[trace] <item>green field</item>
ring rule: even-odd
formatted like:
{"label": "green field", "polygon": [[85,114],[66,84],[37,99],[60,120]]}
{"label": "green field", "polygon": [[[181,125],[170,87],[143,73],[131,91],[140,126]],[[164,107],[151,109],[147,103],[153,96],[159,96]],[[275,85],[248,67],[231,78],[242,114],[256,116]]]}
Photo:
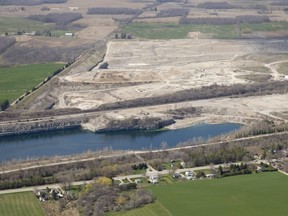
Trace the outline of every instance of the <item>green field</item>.
{"label": "green field", "polygon": [[156,202],[152,204],[146,205],[143,207],[125,212],[112,212],[107,215],[110,216],[172,216],[166,208],[161,204],[157,201]]}
{"label": "green field", "polygon": [[236,38],[236,27],[232,25],[182,25],[175,23],[147,23],[133,22],[123,29],[123,31],[129,34],[131,34],[137,37],[149,39],[178,39],[187,38],[188,33],[193,31],[200,32],[208,34],[212,34],[213,32],[215,38]]}
{"label": "green field", "polygon": [[[151,188],[157,200],[156,204],[144,206],[145,207],[129,211],[125,213],[112,213],[107,215],[112,216],[120,215],[129,216],[148,216],[152,215],[159,216],[165,215],[182,216],[191,216],[189,215],[205,216],[209,215],[220,216],[226,215],[233,216],[269,216],[273,215],[282,216],[287,216],[288,208],[287,202],[288,198],[288,177],[278,172],[272,173],[265,173],[228,177],[220,179],[188,181],[179,183],[154,185]],[[164,213],[160,212],[150,213],[155,207],[169,212]]]}
{"label": "green field", "polygon": [[212,180],[201,180],[167,185],[163,185],[152,187],[153,193],[162,204],[175,216],[192,215],[205,216],[209,215],[250,216],[269,216],[273,215],[282,216],[287,215],[288,209],[287,201],[288,199],[288,177],[278,172],[272,173],[265,173],[250,175],[245,175]]}
{"label": "green field", "polygon": [[25,192],[27,193],[19,193],[4,195],[0,195],[0,215],[3,216],[44,216],[44,213],[41,207],[40,203],[34,195],[34,194],[30,192]]}
{"label": "green field", "polygon": [[252,24],[241,24],[241,29],[251,29],[254,33],[254,31],[263,32],[271,32],[276,31],[283,30],[287,31],[288,27],[288,22],[266,22],[268,23]]}
{"label": "green field", "polygon": [[36,86],[55,71],[63,66],[63,64],[53,63],[46,64],[40,64],[28,65],[13,67],[4,67],[0,68],[0,102],[7,99],[11,102],[16,99],[27,91],[31,90],[32,88]]}
{"label": "green field", "polygon": [[[207,38],[228,39],[233,39],[237,38],[237,32],[236,25],[194,25],[171,23],[155,23],[133,22],[122,30],[128,34],[131,34],[137,37],[149,39],[180,39],[187,38],[188,32],[200,32],[206,35]],[[252,32],[256,31],[265,32],[269,31],[288,30],[288,22],[268,22],[270,23],[252,24],[241,24],[240,27],[241,30],[248,30]]]}
{"label": "green field", "polygon": [[6,32],[11,33],[15,33],[19,31],[31,32],[32,31],[43,30],[47,28],[49,29],[53,24],[44,24],[40,22],[26,19],[27,18],[21,17],[0,17],[0,34],[4,34]]}

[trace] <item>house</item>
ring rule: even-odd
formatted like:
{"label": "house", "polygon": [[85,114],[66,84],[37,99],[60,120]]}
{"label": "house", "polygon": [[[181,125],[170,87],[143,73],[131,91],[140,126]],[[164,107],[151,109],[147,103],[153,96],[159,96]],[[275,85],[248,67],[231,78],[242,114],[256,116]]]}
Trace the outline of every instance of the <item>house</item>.
{"label": "house", "polygon": [[44,202],[44,201],[48,200],[48,195],[47,197],[46,191],[42,190],[38,190],[34,192],[36,193],[35,194],[37,198],[38,198],[40,202]]}
{"label": "house", "polygon": [[155,184],[160,182],[159,181],[158,175],[152,175],[150,176],[149,177],[148,182],[151,183]]}
{"label": "house", "polygon": [[60,190],[56,189],[51,189],[49,192],[54,199],[56,200],[60,198],[63,198],[64,196]]}
{"label": "house", "polygon": [[196,178],[196,174],[194,172],[190,171],[186,171],[185,174],[187,180],[191,180]]}

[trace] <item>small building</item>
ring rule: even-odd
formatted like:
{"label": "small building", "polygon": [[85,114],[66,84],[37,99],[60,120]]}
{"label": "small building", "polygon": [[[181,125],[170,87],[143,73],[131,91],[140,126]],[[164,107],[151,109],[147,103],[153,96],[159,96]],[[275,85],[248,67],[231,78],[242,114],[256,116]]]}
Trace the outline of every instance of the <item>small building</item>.
{"label": "small building", "polygon": [[73,33],[67,33],[69,32],[65,33],[65,37],[74,37],[76,35]]}
{"label": "small building", "polygon": [[69,7],[67,8],[71,11],[79,10],[79,7]]}
{"label": "small building", "polygon": [[196,178],[196,173],[192,171],[186,171],[185,174],[187,180],[191,180]]}
{"label": "small building", "polygon": [[38,190],[34,192],[36,193],[35,194],[37,198],[38,198],[40,202],[43,202],[49,199],[48,198],[46,191],[42,190]]}

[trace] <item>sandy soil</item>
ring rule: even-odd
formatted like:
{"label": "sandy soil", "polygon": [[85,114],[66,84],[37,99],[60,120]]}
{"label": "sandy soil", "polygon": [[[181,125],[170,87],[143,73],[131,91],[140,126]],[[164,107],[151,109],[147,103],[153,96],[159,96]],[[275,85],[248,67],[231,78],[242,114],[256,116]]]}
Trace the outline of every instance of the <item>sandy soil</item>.
{"label": "sandy soil", "polygon": [[[250,58],[249,56],[262,52],[262,47],[251,43],[243,42],[212,40],[188,40],[125,41],[113,41],[108,44],[107,52],[104,61],[109,63],[109,69],[103,70],[96,67],[93,71],[69,75],[63,78],[61,82],[71,82],[77,83],[81,82],[99,84],[111,84],[112,87],[104,90],[62,92],[59,97],[60,101],[56,108],[74,107],[82,109],[89,109],[94,108],[106,103],[111,103],[119,101],[163,95],[182,90],[207,86],[216,83],[222,85],[231,85],[237,83],[246,83],[251,81],[240,78],[252,73],[255,74],[270,74],[273,78],[278,80],[284,77],[278,73],[274,66],[281,62],[273,62],[269,64],[262,63],[258,60]],[[268,70],[263,72],[254,69],[261,66]],[[115,85],[125,83],[129,86],[123,87],[113,87]]]}
{"label": "sandy soil", "polygon": [[144,108],[132,108],[124,110],[112,111],[108,111],[92,119],[82,127],[93,131],[105,128],[109,121],[117,119],[124,120],[132,117],[139,119],[147,117],[159,117],[163,119],[169,118],[168,112],[172,110],[191,107],[197,108],[201,108],[201,112],[197,116],[193,115],[189,116],[189,114],[182,119],[176,120],[176,123],[169,126],[166,128],[172,129],[176,129],[190,126],[195,124],[204,123],[220,123],[231,122],[245,124],[251,124],[252,122],[259,121],[266,119],[272,120],[276,123],[288,122],[288,120],[283,119],[276,115],[274,115],[274,112],[284,113],[288,111],[287,103],[286,102],[288,98],[288,94],[282,95],[271,95],[255,97],[237,98],[224,98],[201,100],[190,102],[185,102],[174,104],[169,104],[153,106],[149,106]]}

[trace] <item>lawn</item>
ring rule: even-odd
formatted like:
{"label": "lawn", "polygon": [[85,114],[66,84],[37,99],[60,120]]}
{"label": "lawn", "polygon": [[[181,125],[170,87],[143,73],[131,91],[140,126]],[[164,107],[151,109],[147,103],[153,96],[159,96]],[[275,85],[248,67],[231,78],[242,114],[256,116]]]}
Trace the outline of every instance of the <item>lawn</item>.
{"label": "lawn", "polygon": [[36,86],[55,71],[63,66],[63,64],[53,63],[49,63],[45,64],[40,64],[28,65],[13,67],[4,67],[0,68],[0,102],[7,99],[11,102],[16,99],[27,91],[31,90],[32,88]]}
{"label": "lawn", "polygon": [[[180,39],[187,38],[188,32],[200,32],[206,35],[205,37],[209,38],[224,39],[237,39],[237,30],[236,25],[191,25],[187,24],[167,23],[154,23],[134,22],[123,28],[123,31],[127,33],[127,34],[131,34],[137,37],[149,39]],[[257,31],[262,32],[284,30],[288,30],[288,22],[268,22],[270,23],[252,24],[241,24],[240,26],[241,30],[248,30],[252,32]]]}
{"label": "lawn", "polygon": [[206,180],[199,180],[174,184],[153,186],[151,188],[158,201],[170,211],[173,216],[193,215],[204,216],[210,215],[249,216],[269,216],[273,215],[282,216],[287,215],[288,210],[288,206],[286,202],[288,198],[288,177],[278,172],[272,173],[264,173],[231,177],[227,177],[222,179]]}
{"label": "lawn", "polygon": [[6,32],[11,33],[15,33],[19,31],[23,31],[28,32],[40,30],[49,29],[54,25],[52,24],[44,24],[40,22],[26,19],[27,18],[21,17],[0,17],[0,34],[4,34]]}
{"label": "lawn", "polygon": [[4,195],[0,195],[0,215],[7,216],[44,216],[44,213],[41,207],[40,203],[34,195],[34,194],[30,192],[26,192],[24,193],[19,193]]}
{"label": "lawn", "polygon": [[172,216],[169,212],[163,205],[156,201],[152,204],[146,205],[143,207],[136,209],[124,212],[112,212],[106,215],[109,216]]}

